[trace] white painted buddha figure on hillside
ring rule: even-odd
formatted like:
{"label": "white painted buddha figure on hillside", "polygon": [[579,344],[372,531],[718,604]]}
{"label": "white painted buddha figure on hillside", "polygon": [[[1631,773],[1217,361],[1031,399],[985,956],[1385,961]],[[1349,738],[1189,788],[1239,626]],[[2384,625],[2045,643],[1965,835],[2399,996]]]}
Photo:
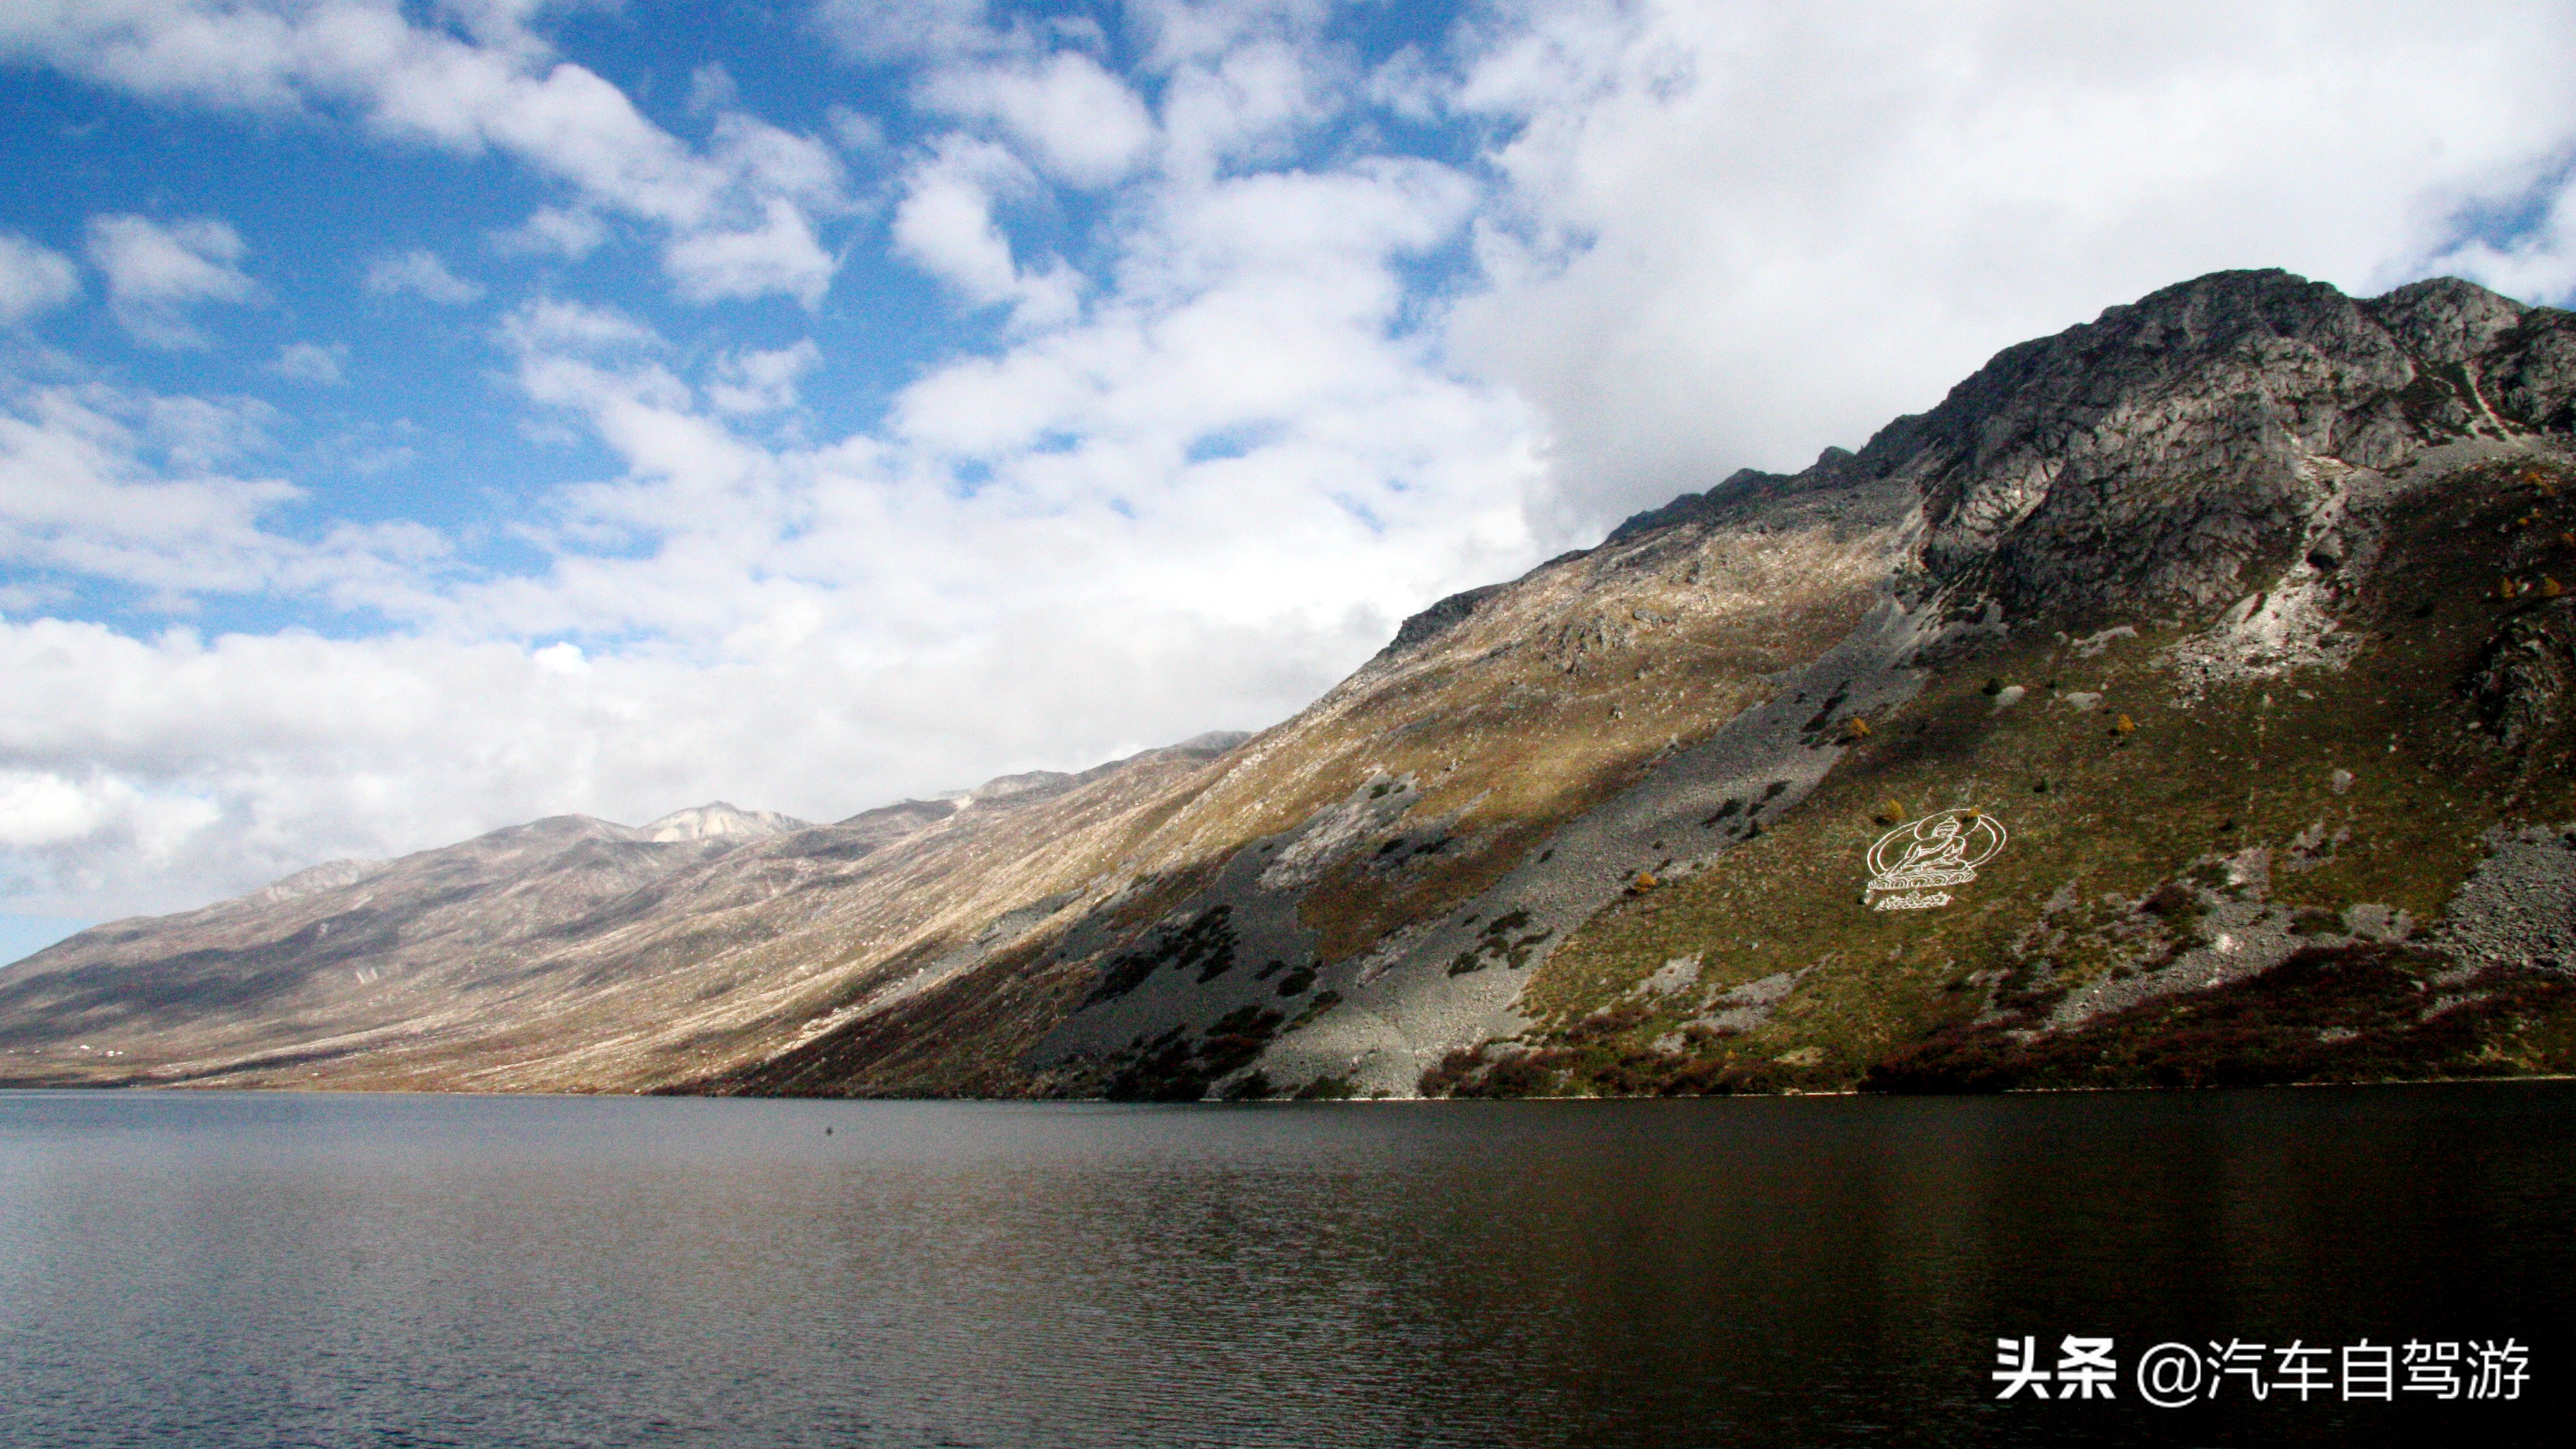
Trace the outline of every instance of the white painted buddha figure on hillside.
{"label": "white painted buddha figure on hillside", "polygon": [[1911,843],[1892,876],[1909,878],[1919,873],[1966,868],[1965,857],[1966,844],[1957,818],[1940,819],[1932,828],[1929,837]]}
{"label": "white painted buddha figure on hillside", "polygon": [[1903,891],[1959,884],[1974,880],[1977,866],[1992,858],[2003,843],[2001,827],[1991,817],[1976,811],[1947,811],[1890,832],[1870,852],[1873,877],[1869,888],[1874,891]]}

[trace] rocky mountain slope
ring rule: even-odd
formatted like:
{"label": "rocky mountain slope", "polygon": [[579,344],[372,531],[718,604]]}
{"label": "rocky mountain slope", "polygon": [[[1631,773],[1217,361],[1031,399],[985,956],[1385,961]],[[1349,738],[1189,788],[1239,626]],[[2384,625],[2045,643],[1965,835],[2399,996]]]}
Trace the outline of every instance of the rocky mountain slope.
{"label": "rocky mountain slope", "polygon": [[2576,318],[2440,280],[2364,301],[2281,273],[2226,273],[2178,286],[1999,356],[1934,408],[1790,477],[1743,471],[1510,582],[1441,601],[1317,704],[1252,739],[1210,738],[1075,776],[1028,776],[815,828],[714,805],[641,830],[548,820],[388,865],[329,865],[206,912],[99,928],[0,972],[0,1078],[364,1087],[1249,1097],[2164,1084],[2561,1071],[2576,1063],[2576,602]]}

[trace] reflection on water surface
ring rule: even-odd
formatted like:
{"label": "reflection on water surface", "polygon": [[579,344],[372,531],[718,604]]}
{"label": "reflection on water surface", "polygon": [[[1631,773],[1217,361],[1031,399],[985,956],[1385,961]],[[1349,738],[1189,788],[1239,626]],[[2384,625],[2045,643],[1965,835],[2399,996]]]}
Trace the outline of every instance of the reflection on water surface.
{"label": "reflection on water surface", "polygon": [[[2566,1396],[2563,1320],[2576,1253],[2576,1083],[2174,1095],[1208,1107],[178,1094],[0,1094],[0,1441],[10,1445],[1195,1445],[2508,1442]],[[1992,1400],[1997,1337],[2111,1334],[2122,1363],[2161,1339],[2337,1342],[2520,1337],[2533,1378],[2521,1405],[2313,1403],[2150,1411],[2124,1380],[2113,1404]]]}

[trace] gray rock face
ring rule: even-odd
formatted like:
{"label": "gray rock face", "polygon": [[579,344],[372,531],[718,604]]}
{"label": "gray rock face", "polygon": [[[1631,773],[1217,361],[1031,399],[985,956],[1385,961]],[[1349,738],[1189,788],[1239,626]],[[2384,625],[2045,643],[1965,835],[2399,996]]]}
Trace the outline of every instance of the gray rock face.
{"label": "gray rock face", "polygon": [[1897,420],[1854,456],[1833,451],[1794,478],[1742,473],[1714,490],[1628,521],[1621,533],[1714,515],[1729,499],[1757,494],[1775,498],[1884,480],[1920,498],[1925,525],[1919,556],[1932,581],[1998,599],[2012,617],[2048,614],[2073,621],[2114,611],[2165,610],[2199,615],[2232,603],[2304,551],[2340,563],[2349,547],[2330,533],[2337,500],[2358,474],[2386,472],[2429,444],[2567,428],[2576,398],[2576,317],[2523,305],[2451,278],[2417,283],[2367,302],[2279,271],[2217,273],[2158,292],[2063,333],[2006,349],[1929,413]]}
{"label": "gray rock face", "polygon": [[1488,585],[1443,597],[1430,607],[1404,620],[1392,642],[1382,654],[1393,655],[1414,649],[1452,628],[1472,615],[1478,603],[1501,590],[1502,585]]}
{"label": "gray rock face", "polygon": [[2506,750],[2522,751],[2563,715],[2571,685],[2576,685],[2576,599],[2561,598],[2548,606],[2509,622],[2490,646],[2469,688],[2481,721]]}

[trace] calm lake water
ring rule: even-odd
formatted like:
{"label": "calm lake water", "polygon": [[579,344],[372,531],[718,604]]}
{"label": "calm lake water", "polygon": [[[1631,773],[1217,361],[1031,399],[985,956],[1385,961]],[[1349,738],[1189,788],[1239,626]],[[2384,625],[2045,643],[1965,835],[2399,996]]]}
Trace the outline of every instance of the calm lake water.
{"label": "calm lake water", "polygon": [[[1056,1446],[2564,1442],[2576,1255],[2576,1083],[2167,1095],[1205,1107],[137,1093],[0,1093],[0,1442],[9,1445],[423,1445]],[[2267,1398],[2158,1410],[2139,1402],[2131,1365],[2157,1341],[2346,1345],[2517,1340],[2530,1360],[2520,1402]],[[1996,1339],[2032,1335],[2052,1368],[2066,1334],[2110,1336],[2120,1375],[2112,1401],[1996,1401]]]}

